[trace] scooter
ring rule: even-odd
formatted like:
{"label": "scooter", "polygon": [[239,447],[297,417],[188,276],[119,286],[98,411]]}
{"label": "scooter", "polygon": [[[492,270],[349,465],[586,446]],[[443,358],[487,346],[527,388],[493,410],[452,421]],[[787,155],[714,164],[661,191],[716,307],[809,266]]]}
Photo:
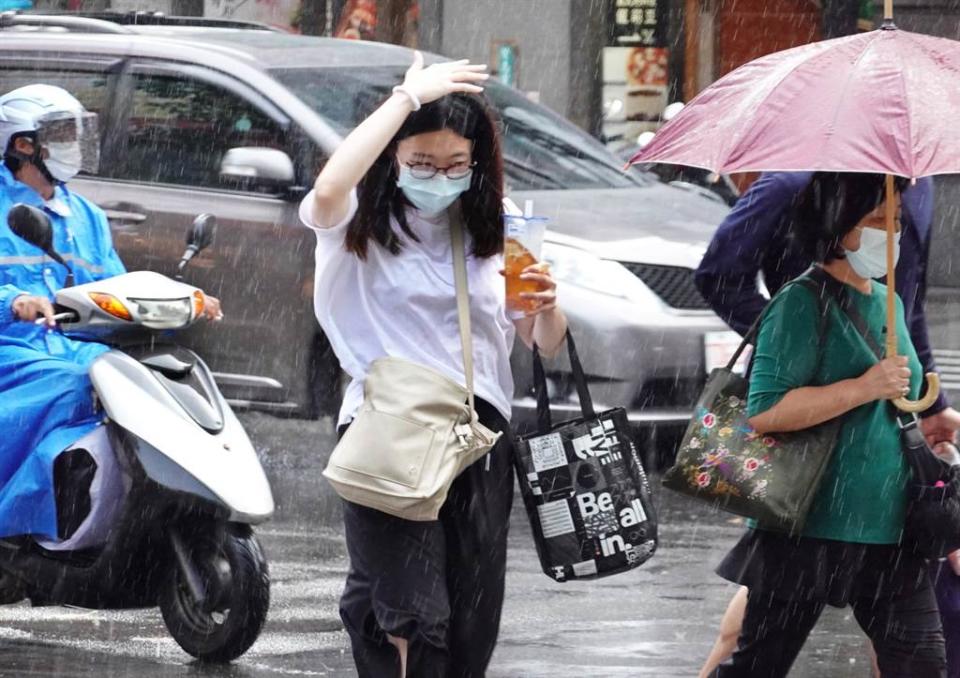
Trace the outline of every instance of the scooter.
{"label": "scooter", "polygon": [[[7,598],[14,587],[34,605],[68,605],[94,609],[127,609],[159,606],[170,634],[187,653],[203,661],[228,662],[242,655],[258,637],[268,614],[270,582],[266,558],[251,528],[272,516],[274,504],[270,486],[247,434],[220,393],[206,364],[193,352],[168,341],[165,334],[190,326],[202,315],[204,298],[200,289],[153,272],[140,271],[88,284],[65,287],[56,294],[54,307],[59,328],[75,339],[109,333],[112,349],[95,359],[89,370],[97,401],[105,416],[103,426],[123,490],[101,544],[69,551],[24,535],[0,540],[0,571]],[[43,250],[52,260],[70,267],[53,248],[51,223],[42,210],[19,204],[10,210],[8,222],[14,233]],[[200,215],[188,233],[188,246],[179,266],[180,273],[195,254],[212,243],[215,221],[210,215]],[[125,330],[114,339],[113,330]]]}

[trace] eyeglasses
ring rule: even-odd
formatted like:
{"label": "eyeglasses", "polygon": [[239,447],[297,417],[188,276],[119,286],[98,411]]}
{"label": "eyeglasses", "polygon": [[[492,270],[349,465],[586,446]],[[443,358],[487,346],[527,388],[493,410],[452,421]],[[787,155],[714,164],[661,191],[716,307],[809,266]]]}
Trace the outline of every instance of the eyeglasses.
{"label": "eyeglasses", "polygon": [[443,168],[439,168],[429,164],[420,163],[416,164],[405,163],[409,169],[412,177],[416,179],[431,179],[439,173],[442,173],[446,178],[455,180],[464,178],[471,174],[473,168],[477,162],[462,162]]}

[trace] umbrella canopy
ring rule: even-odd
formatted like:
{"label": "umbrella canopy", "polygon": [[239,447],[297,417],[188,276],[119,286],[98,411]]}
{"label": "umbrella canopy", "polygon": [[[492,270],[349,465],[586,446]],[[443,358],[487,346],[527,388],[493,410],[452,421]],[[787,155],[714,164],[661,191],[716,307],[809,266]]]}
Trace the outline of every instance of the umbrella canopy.
{"label": "umbrella canopy", "polygon": [[[887,327],[895,327],[894,258],[895,207],[893,174],[911,178],[960,171],[960,138],[952,123],[960,105],[960,42],[897,30],[892,20],[892,0],[885,0],[885,23],[880,29],[869,33],[819,42],[766,56],[742,66],[704,90],[631,159],[631,163],[659,162],[700,167],[723,173],[754,171],[844,171],[886,174],[887,266]],[[927,373],[928,393],[919,402],[897,398],[893,402],[902,411],[921,412],[934,403],[940,388],[937,374]],[[886,332],[887,356],[897,355],[897,332]]]}
{"label": "umbrella canopy", "polygon": [[954,123],[960,107],[960,42],[903,31],[889,22],[882,28],[871,32],[811,44],[765,56],[740,67],[704,90],[632,158],[630,162],[660,162],[701,167],[722,173],[754,171],[856,171],[916,177],[960,171],[960,137]]}

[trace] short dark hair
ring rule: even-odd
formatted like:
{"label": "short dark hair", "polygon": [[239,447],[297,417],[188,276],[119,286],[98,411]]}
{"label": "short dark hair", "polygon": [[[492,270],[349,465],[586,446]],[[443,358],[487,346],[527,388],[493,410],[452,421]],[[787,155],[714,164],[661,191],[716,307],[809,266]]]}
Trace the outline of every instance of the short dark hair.
{"label": "short dark hair", "polygon": [[[791,225],[793,238],[803,253],[813,262],[825,263],[845,257],[840,242],[868,214],[882,204],[885,198],[885,176],[881,174],[842,172],[817,172],[798,200]],[[902,194],[908,185],[908,180],[901,177],[895,177],[895,191]]]}
{"label": "short dark hair", "polygon": [[406,221],[405,210],[410,204],[397,184],[398,172],[395,157],[398,143],[411,136],[448,129],[472,141],[474,167],[470,187],[460,198],[465,226],[472,237],[475,257],[487,258],[503,251],[503,163],[497,118],[484,96],[456,93],[427,104],[409,115],[403,125],[358,185],[359,208],[348,228],[345,240],[345,248],[362,259],[366,258],[368,244],[371,238],[394,254],[399,254],[402,244],[390,224],[390,215],[394,216],[405,235],[416,240]]}

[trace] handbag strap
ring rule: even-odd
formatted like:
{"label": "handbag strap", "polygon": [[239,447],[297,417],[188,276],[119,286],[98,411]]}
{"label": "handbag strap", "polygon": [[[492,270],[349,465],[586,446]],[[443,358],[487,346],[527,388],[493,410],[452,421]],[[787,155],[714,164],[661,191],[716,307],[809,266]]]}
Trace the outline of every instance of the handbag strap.
{"label": "handbag strap", "polygon": [[[577,390],[582,415],[586,420],[595,418],[596,414],[583,368],[572,335],[568,329],[564,337],[567,347],[572,376]],[[534,342],[533,351],[534,387],[537,403],[537,419],[538,433],[545,434],[552,428],[552,423],[549,405],[545,372],[538,346]]]}
{"label": "handbag strap", "polygon": [[[787,286],[796,284],[806,288],[815,294],[818,302],[819,312],[818,337],[823,338],[827,317],[826,297],[831,296],[840,303],[841,299],[831,287],[835,280],[819,267],[814,267],[809,273],[809,278],[797,278],[787,283],[781,290]],[[725,369],[731,372],[748,344],[755,344],[759,329],[770,305],[768,304],[748,329],[740,344],[728,362]]]}
{"label": "handbag strap", "polygon": [[860,312],[856,307],[849,299],[842,287],[844,285],[838,281],[834,281],[839,288],[834,286],[834,294],[842,295],[843,297],[838,304],[849,320],[857,332],[864,340],[877,359],[882,360],[884,356],[884,351],[880,344],[870,332],[868,323]]}
{"label": "handbag strap", "polygon": [[469,294],[462,218],[458,211],[452,210],[450,214],[451,222],[451,240],[453,255],[454,272],[459,331],[461,340],[465,379],[468,393],[468,401],[471,412],[475,412],[473,351],[469,301]]}
{"label": "handbag strap", "polygon": [[[863,339],[878,361],[883,361],[885,353],[883,347],[870,332],[868,323],[853,303],[848,301],[839,305],[856,331]],[[913,429],[919,429],[919,416],[915,413],[908,413],[897,410],[896,415],[899,425],[905,435],[911,435]],[[837,285],[844,285],[837,281]]]}

